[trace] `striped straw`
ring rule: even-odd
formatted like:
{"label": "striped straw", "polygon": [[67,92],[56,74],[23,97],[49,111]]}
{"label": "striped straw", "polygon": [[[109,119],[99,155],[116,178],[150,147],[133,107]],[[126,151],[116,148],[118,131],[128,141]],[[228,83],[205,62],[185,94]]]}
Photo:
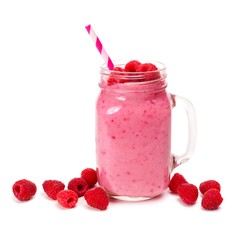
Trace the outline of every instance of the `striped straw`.
{"label": "striped straw", "polygon": [[112,61],[108,55],[101,42],[92,28],[90,24],[85,27],[90,36],[97,48],[107,66],[109,70],[113,70],[114,66],[114,65]]}

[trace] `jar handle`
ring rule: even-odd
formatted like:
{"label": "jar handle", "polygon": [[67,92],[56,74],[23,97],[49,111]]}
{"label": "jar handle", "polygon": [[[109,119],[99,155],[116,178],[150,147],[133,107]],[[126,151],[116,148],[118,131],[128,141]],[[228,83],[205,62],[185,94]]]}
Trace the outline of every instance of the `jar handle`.
{"label": "jar handle", "polygon": [[178,155],[172,154],[173,162],[173,169],[183,163],[184,163],[189,160],[193,153],[195,149],[196,143],[197,131],[196,116],[194,107],[192,103],[187,99],[186,98],[171,94],[172,100],[172,106],[175,107],[181,104],[182,105],[183,105],[186,111],[188,120],[188,142],[186,150],[182,155]]}

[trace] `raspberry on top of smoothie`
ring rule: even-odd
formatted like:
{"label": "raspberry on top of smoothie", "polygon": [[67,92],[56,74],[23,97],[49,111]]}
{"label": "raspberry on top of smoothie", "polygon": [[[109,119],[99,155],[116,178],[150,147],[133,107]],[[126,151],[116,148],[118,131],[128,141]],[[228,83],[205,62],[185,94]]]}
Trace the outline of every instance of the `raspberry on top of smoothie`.
{"label": "raspberry on top of smoothie", "polygon": [[[137,60],[131,60],[124,66],[116,66],[111,73],[107,83],[109,86],[113,85],[117,83],[135,82],[148,81],[158,79],[161,77],[159,71],[159,69],[154,64],[150,63],[142,63]],[[133,78],[133,76],[137,76],[137,78]]]}

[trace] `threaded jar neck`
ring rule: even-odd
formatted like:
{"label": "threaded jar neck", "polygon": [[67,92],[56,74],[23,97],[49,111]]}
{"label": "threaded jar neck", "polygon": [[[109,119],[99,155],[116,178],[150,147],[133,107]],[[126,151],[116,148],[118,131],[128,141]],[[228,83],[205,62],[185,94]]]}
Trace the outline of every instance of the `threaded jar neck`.
{"label": "threaded jar neck", "polygon": [[[101,78],[99,84],[100,88],[111,91],[122,91],[137,92],[158,91],[166,88],[167,84],[166,79],[167,74],[166,73],[166,69],[165,65],[160,62],[154,61],[148,61],[153,64],[157,67],[157,70],[152,71],[138,72],[128,72],[124,71],[124,72],[113,70],[109,70],[105,64],[101,65],[100,72]],[[124,69],[126,62],[122,61],[115,61],[115,67],[120,67]]]}

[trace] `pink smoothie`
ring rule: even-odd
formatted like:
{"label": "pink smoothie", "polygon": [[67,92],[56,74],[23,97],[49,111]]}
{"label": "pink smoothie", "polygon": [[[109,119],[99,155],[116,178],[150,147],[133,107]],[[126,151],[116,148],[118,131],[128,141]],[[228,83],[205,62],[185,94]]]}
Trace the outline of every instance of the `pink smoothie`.
{"label": "pink smoothie", "polygon": [[166,92],[165,87],[159,87],[158,83],[153,83],[155,82],[140,86],[141,90],[139,92],[138,83],[129,83],[122,84],[121,88],[105,86],[102,89],[97,101],[96,124],[96,141],[97,167],[99,184],[112,196],[117,196],[140,197],[151,198],[160,195],[168,186],[170,175],[172,169],[171,150],[171,110],[170,95]]}

